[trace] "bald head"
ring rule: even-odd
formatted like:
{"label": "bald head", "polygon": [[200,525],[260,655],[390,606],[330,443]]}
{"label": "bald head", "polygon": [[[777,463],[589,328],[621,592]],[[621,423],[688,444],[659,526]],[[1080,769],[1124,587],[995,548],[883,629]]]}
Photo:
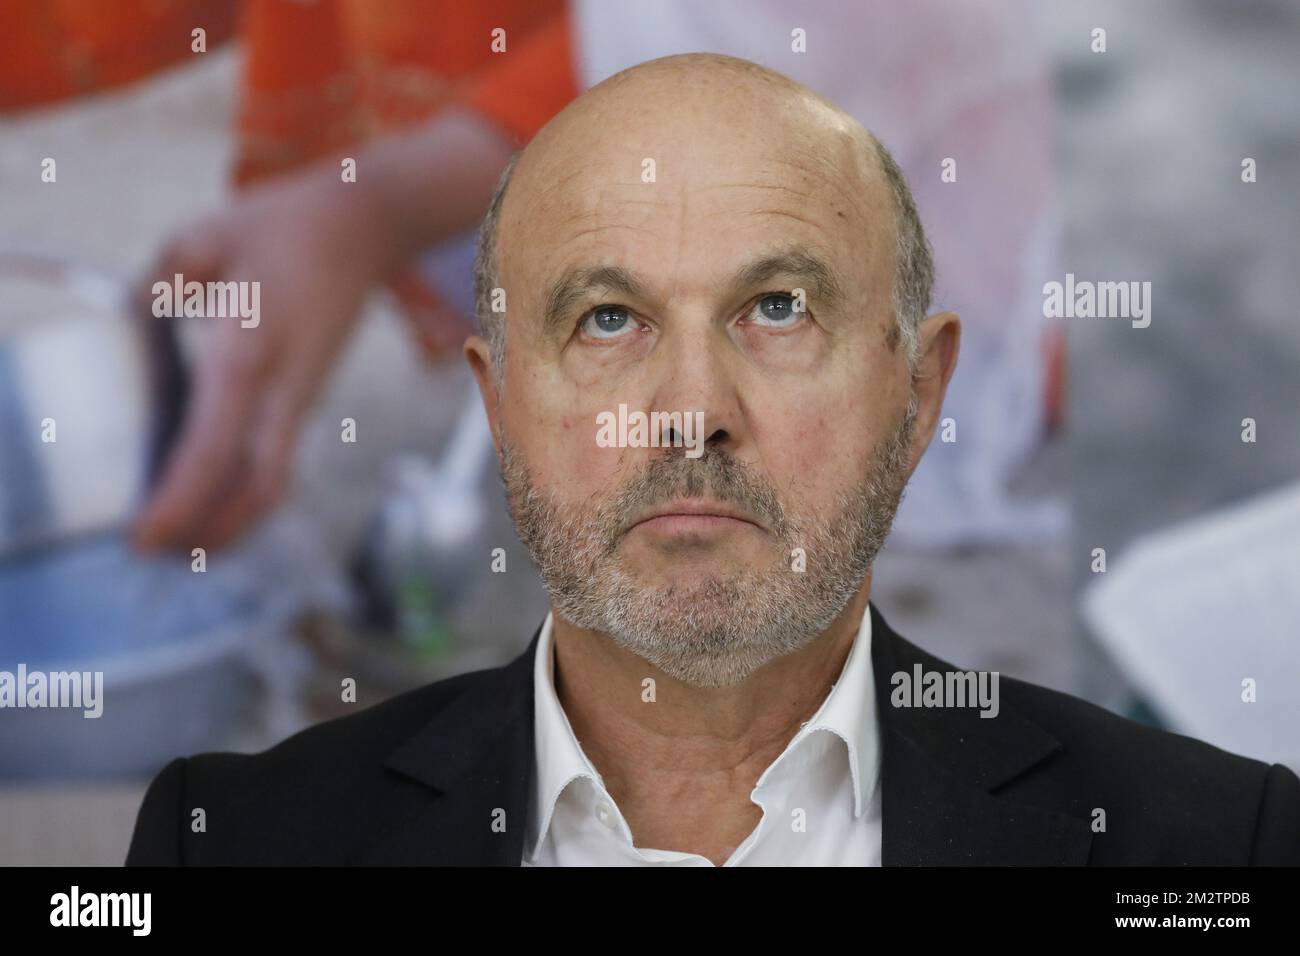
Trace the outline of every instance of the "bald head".
{"label": "bald head", "polygon": [[[901,343],[910,367],[917,359],[919,324],[928,310],[933,282],[932,256],[907,183],[890,153],[860,122],[806,87],[781,74],[746,60],[713,53],[690,53],[655,59],[619,72],[584,93],[553,118],[505,167],[481,227],[474,276],[477,316],[499,376],[505,349],[504,309],[494,309],[493,290],[502,288],[501,257],[511,242],[512,227],[547,211],[546,198],[580,177],[598,172],[591,162],[616,139],[625,145],[623,167],[605,167],[625,181],[659,182],[674,175],[677,157],[715,155],[714,169],[726,170],[728,156],[739,150],[768,153],[779,164],[783,151],[799,156],[799,179],[826,183],[836,195],[836,216],[856,218],[862,226],[861,254],[888,256],[890,269],[892,325],[887,339],[892,350]],[[628,167],[626,157],[640,154],[640,163]]]}

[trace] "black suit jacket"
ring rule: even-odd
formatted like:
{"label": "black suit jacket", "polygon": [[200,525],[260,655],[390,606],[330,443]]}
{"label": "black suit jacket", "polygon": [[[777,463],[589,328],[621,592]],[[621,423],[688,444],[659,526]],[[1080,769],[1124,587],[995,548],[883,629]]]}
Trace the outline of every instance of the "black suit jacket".
{"label": "black suit jacket", "polygon": [[[1144,727],[1068,695],[1001,676],[999,716],[981,719],[976,709],[897,709],[889,703],[895,671],[956,669],[895,634],[872,604],[872,656],[882,748],[882,856],[884,865],[1005,864],[1025,865],[1300,864],[1300,779],[1286,768],[1231,754],[1190,738]],[[174,760],[152,781],[140,809],[126,864],[520,864],[534,763],[532,664],[540,628],[525,653],[504,667],[460,675],[402,695],[357,713],[309,728],[259,755],[212,753]],[[205,811],[207,832],[191,832],[194,809]],[[1093,832],[1094,808],[1105,810],[1105,832]],[[504,811],[505,832],[491,824]]]}

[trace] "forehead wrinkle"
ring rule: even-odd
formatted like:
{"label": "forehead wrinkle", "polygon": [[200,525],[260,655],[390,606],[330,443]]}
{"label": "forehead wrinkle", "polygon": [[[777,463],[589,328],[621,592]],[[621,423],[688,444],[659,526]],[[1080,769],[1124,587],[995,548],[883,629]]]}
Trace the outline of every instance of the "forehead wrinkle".
{"label": "forehead wrinkle", "polygon": [[[868,195],[868,191],[874,184],[859,181],[855,187],[844,183],[844,170],[839,162],[815,152],[801,152],[796,158],[775,157],[772,161],[777,164],[790,167],[807,176],[812,176],[835,191],[841,200],[866,220],[864,198]],[[804,165],[808,160],[824,169],[829,175]]]}
{"label": "forehead wrinkle", "polygon": [[625,225],[620,222],[607,222],[607,224],[595,226],[589,226],[585,229],[581,229],[574,233],[569,234],[560,245],[565,245],[579,239],[600,233],[615,232],[620,229],[630,233],[644,233],[648,235],[654,235],[656,231],[645,226],[633,226]]}
{"label": "forehead wrinkle", "polygon": [[[596,220],[605,220],[615,218],[609,211],[611,207],[628,208],[668,208],[673,204],[668,200],[657,198],[612,198],[600,193],[568,214],[552,220],[556,225],[562,227],[577,222]],[[568,237],[566,241],[580,237],[602,229],[612,229],[623,228],[642,231],[646,231],[643,227],[619,222],[605,222],[599,225],[594,225]],[[604,184],[620,186],[632,184]]]}
{"label": "forehead wrinkle", "polygon": [[823,225],[800,214],[786,210],[780,209],[764,209],[747,211],[743,214],[754,216],[773,216],[789,218],[805,224],[817,229],[821,230]]}
{"label": "forehead wrinkle", "polygon": [[719,183],[698,187],[698,191],[702,192],[714,190],[750,189],[788,192],[805,199],[816,202],[816,197],[811,194],[800,191],[792,187],[778,184],[769,184],[754,182],[738,182],[736,183]]}
{"label": "forehead wrinkle", "polygon": [[[749,211],[744,214],[752,216],[772,216],[791,219],[795,221],[808,226],[822,234],[826,234],[826,223],[818,222],[800,214],[782,209],[762,209]],[[858,238],[855,242],[860,242],[863,251],[870,258],[874,259],[875,255],[870,255],[873,251],[876,244],[869,234]]]}
{"label": "forehead wrinkle", "polygon": [[[609,230],[625,230],[641,233],[654,233],[654,229],[646,226],[617,222],[602,222],[589,225],[565,236],[557,245],[561,245],[597,232]],[[590,210],[575,213],[556,222],[556,226],[567,226],[571,224],[589,221],[597,217],[596,213]]]}
{"label": "forehead wrinkle", "polygon": [[[826,196],[820,196],[786,185],[750,182],[714,184],[700,189],[745,190],[760,190],[771,192],[787,193],[800,199],[799,207],[804,208],[810,206],[825,205],[833,209],[833,204],[827,202]],[[836,185],[836,189],[845,203],[859,216],[864,220],[869,221],[870,217],[866,216],[861,204],[861,199]],[[800,216],[794,212],[774,210],[763,210],[774,214],[790,216],[811,225],[824,229],[831,221],[828,216],[828,223],[819,224],[811,219]]]}

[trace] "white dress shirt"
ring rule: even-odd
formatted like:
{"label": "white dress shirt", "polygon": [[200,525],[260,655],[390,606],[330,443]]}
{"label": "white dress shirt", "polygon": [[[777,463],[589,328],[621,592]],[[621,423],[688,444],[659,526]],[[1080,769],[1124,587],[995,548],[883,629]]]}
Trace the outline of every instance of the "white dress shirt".
{"label": "white dress shirt", "polygon": [[[871,655],[871,621],[868,607],[839,679],[813,717],[801,726],[784,751],[760,774],[750,799],[764,811],[760,822],[725,862],[724,866],[801,865],[881,865],[880,752]],[[539,638],[534,666],[536,771],[522,866],[711,866],[713,862],[698,854],[634,846],[629,826],[577,740],[556,693],[554,681],[553,616],[548,614]]]}

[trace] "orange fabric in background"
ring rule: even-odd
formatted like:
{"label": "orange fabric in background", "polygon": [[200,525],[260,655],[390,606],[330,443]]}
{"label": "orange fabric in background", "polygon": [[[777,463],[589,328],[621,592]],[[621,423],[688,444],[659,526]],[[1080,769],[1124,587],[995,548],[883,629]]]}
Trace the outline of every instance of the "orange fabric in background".
{"label": "orange fabric in background", "polygon": [[55,103],[64,99],[105,90],[146,76],[159,69],[200,55],[192,51],[192,29],[204,28],[206,49],[212,51],[235,34],[237,0],[0,0],[0,110],[17,110]]}
{"label": "orange fabric in background", "polygon": [[[437,0],[318,0],[310,4],[273,0],[247,0],[241,30],[245,48],[239,127],[241,141],[234,178],[241,183],[283,171],[379,133],[423,119],[453,101],[465,102],[514,136],[521,145],[578,93],[574,76],[566,0],[478,0],[472,3]],[[493,29],[505,29],[506,53],[492,52]]]}
{"label": "orange fabric in background", "polygon": [[[243,50],[235,182],[242,183],[287,170],[380,132],[424,119],[452,101],[461,102],[485,116],[522,145],[577,94],[567,0],[312,0],[26,0],[0,0],[0,110],[30,108],[106,89],[145,77],[166,66],[192,61],[192,29],[203,27],[209,52],[232,37],[238,24]],[[505,30],[506,52],[492,52],[493,29]]]}
{"label": "orange fabric in background", "polygon": [[575,67],[575,52],[571,44],[569,18],[562,13],[539,27],[528,39],[523,49],[504,56],[473,76],[461,99],[466,105],[492,120],[511,135],[520,146],[525,145],[545,123],[580,93]]}

